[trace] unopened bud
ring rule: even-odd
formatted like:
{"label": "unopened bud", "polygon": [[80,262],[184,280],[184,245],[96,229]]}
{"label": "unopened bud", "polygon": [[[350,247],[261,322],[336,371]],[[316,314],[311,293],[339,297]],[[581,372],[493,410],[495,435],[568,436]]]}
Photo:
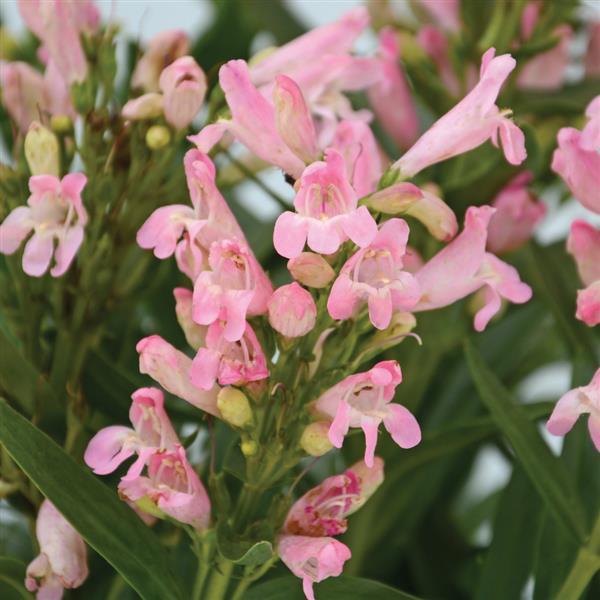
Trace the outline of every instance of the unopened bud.
{"label": "unopened bud", "polygon": [[176,303],[176,314],[177,320],[183,332],[187,342],[196,352],[205,342],[207,327],[196,324],[192,318],[192,291],[185,288],[175,288],[173,291]]}
{"label": "unopened bud", "polygon": [[51,117],[50,124],[52,130],[59,135],[63,135],[72,131],[73,127],[73,122],[71,118],[67,115],[55,115]]}
{"label": "unopened bud", "polygon": [[32,175],[52,175],[58,177],[60,172],[60,153],[58,139],[50,130],[43,126],[38,122],[34,121],[30,126],[24,142],[24,149],[27,162]]}
{"label": "unopened bud", "polygon": [[257,453],[258,447],[255,441],[251,440],[246,440],[241,443],[240,447],[243,454],[247,457],[253,456]]}
{"label": "unopened bud", "polygon": [[333,447],[328,435],[330,424],[322,421],[312,423],[305,428],[300,440],[300,445],[305,452],[310,455],[316,457],[321,456],[328,452]]}
{"label": "unopened bud", "polygon": [[160,125],[154,125],[149,128],[145,137],[147,146],[154,151],[162,148],[169,144],[171,137],[170,131],[167,127]]}
{"label": "unopened bud", "polygon": [[298,256],[288,261],[287,267],[294,278],[301,283],[309,287],[320,288],[324,288],[332,281],[335,276],[335,272],[329,264],[321,255],[310,252],[303,252]]}
{"label": "unopened bud", "polygon": [[243,427],[252,422],[253,415],[251,407],[245,394],[239,390],[233,387],[224,387],[219,393],[217,397],[217,406],[224,420],[232,425],[236,427]]}
{"label": "unopened bud", "polygon": [[396,340],[410,333],[416,325],[416,318],[412,313],[406,312],[395,312],[392,317],[390,324],[385,330],[381,330],[376,332],[372,339],[372,343],[375,345],[384,345],[389,341]]}

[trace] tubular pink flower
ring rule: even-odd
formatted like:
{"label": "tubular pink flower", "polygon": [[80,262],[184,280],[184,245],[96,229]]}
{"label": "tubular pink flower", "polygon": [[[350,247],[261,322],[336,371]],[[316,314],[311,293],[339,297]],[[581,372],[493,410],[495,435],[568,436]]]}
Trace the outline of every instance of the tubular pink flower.
{"label": "tubular pink flower", "polygon": [[146,497],[166,514],[176,520],[190,525],[198,530],[204,530],[209,526],[211,506],[209,498],[203,485],[195,471],[188,461],[184,449],[181,445],[177,445],[173,450],[155,453],[150,457],[147,469],[147,475],[129,479],[122,479],[119,485],[119,495],[128,502],[136,502]]}
{"label": "tubular pink flower", "polygon": [[192,291],[185,288],[175,288],[173,291],[176,303],[175,309],[178,322],[182,330],[189,345],[195,350],[203,346],[206,338],[207,328],[199,325],[194,322],[192,316],[193,295]]}
{"label": "tubular pink flower", "polygon": [[246,317],[264,314],[267,310],[267,303],[272,293],[272,286],[267,276],[248,247],[235,238],[212,243],[209,255],[209,265],[211,270],[200,273],[194,285],[193,300],[193,317],[196,323],[203,325],[209,325],[219,319],[225,321],[224,338],[231,342],[239,341],[244,333],[246,325]]}
{"label": "tubular pink flower", "polygon": [[360,304],[367,301],[371,323],[378,329],[385,329],[390,325],[393,310],[409,310],[418,302],[420,295],[419,287],[413,275],[402,269],[402,258],[405,252],[409,232],[408,225],[401,219],[390,219],[384,223],[370,245],[357,251],[344,265],[332,288],[327,304],[328,311],[331,317],[338,320],[350,318]]}
{"label": "tubular pink flower", "polygon": [[201,68],[191,56],[182,56],[174,61],[161,72],[159,80],[159,86],[164,96],[164,112],[166,120],[177,129],[181,130],[189,126],[199,111],[203,103],[207,88],[206,76]]}
{"label": "tubular pink flower", "polygon": [[399,160],[394,163],[393,168],[399,169],[403,177],[411,177],[431,165],[476,148],[489,139],[497,146],[500,137],[506,159],[510,164],[519,165],[526,157],[523,132],[508,118],[510,111],[500,111],[495,102],[502,85],[517,63],[508,53],[495,58],[495,48],[490,48],[482,57],[480,81],[456,106],[435,122]]}
{"label": "tubular pink flower", "polygon": [[590,435],[596,449],[600,452],[600,368],[595,373],[590,383],[586,386],[579,387],[571,390],[562,396],[558,401],[547,423],[546,427],[551,434],[558,436],[564,436],[571,430],[580,415],[589,413],[588,422],[588,427]]}
{"label": "tubular pink flower", "polygon": [[87,555],[87,548],[82,538],[48,499],[42,502],[39,510],[36,523],[36,535],[40,550],[38,556],[28,565],[26,573],[25,586],[29,592],[37,592],[37,598],[41,600],[58,600],[62,597],[64,589],[72,589],[80,587],[88,576]]}
{"label": "tubular pink flower", "polygon": [[430,310],[447,306],[471,294],[484,286],[485,305],[476,315],[474,323],[476,331],[482,331],[490,320],[501,309],[501,298],[505,298],[515,303],[526,303],[531,297],[531,288],[520,281],[518,273],[512,266],[485,252],[488,224],[495,210],[490,206],[469,207],[465,219],[464,231],[425,264],[415,275],[421,290],[421,298],[411,312]]}
{"label": "tubular pink flower", "polygon": [[171,450],[180,442],[164,409],[164,397],[162,391],[155,388],[141,388],[132,394],[132,403],[129,414],[133,429],[121,426],[109,426],[99,431],[89,442],[84,455],[84,461],[96,474],[103,475],[111,473],[122,463],[135,454],[139,455],[135,462],[131,465],[125,478],[130,479],[138,476],[151,455],[158,451]]}
{"label": "tubular pink flower", "polygon": [[302,579],[303,585],[303,590],[307,600],[315,600],[313,585],[331,576],[336,577],[342,573],[344,563],[351,557],[351,552],[344,544],[330,537],[314,537],[291,535],[280,535],[278,542],[278,550],[281,560],[290,570],[293,574]]}
{"label": "tubular pink flower", "polygon": [[314,251],[323,254],[334,254],[343,242],[350,239],[361,247],[368,245],[376,235],[377,227],[373,218],[365,207],[357,207],[357,194],[348,181],[343,156],[336,150],[330,147],[325,154],[325,162],[316,162],[305,169],[300,180],[299,187],[294,203],[296,214],[288,211],[279,216],[275,224],[274,233],[274,245],[278,253],[287,258],[294,258],[301,253],[306,243]]}
{"label": "tubular pink flower", "polygon": [[[31,176],[29,180],[29,187],[31,194],[27,202],[28,206],[17,207],[9,214],[0,226],[0,253],[12,255],[33,229],[33,234],[25,246],[22,262],[23,270],[30,276],[39,277],[47,271],[54,254],[55,264],[49,272],[54,278],[64,274],[69,267],[83,240],[85,226],[87,222],[87,215],[81,199],[81,193],[87,182],[86,176],[80,173],[72,173],[66,175],[62,180],[50,175]],[[58,243],[54,250],[55,238]]]}
{"label": "tubular pink flower", "polygon": [[493,200],[492,205],[496,210],[489,224],[488,231],[487,248],[492,252],[498,254],[515,250],[527,242],[531,237],[536,226],[546,214],[546,206],[527,189],[533,178],[533,174],[528,171],[520,174],[510,181],[498,194]]}
{"label": "tubular pink flower", "polygon": [[382,78],[369,89],[368,96],[376,116],[385,130],[400,148],[407,148],[416,141],[419,133],[419,120],[405,76],[399,66],[400,49],[396,32],[390,27],[381,30],[379,34],[379,59],[382,71]]}
{"label": "tubular pink flower", "polygon": [[317,308],[311,294],[297,283],[293,283],[276,288],[268,303],[268,314],[269,322],[274,329],[282,335],[291,338],[304,336],[314,328],[316,322]]}
{"label": "tubular pink flower", "polygon": [[600,229],[597,228],[582,220],[576,220],[571,225],[570,233],[567,242],[567,250],[575,259],[580,278],[584,285],[589,285],[596,281],[600,280]]}
{"label": "tubular pink flower", "polygon": [[244,333],[238,341],[232,342],[225,339],[225,326],[217,320],[208,326],[204,347],[199,348],[190,368],[190,377],[193,384],[202,389],[210,390],[217,380],[220,385],[243,385],[252,381],[257,381],[267,378],[269,374],[264,353],[254,332],[250,325],[246,323]]}
{"label": "tubular pink flower", "polygon": [[137,63],[133,72],[131,83],[134,88],[141,88],[147,92],[154,92],[159,90],[159,79],[161,72],[175,60],[187,54],[190,44],[187,34],[182,30],[175,29],[160,32],[151,39],[146,51]]}
{"label": "tubular pink flower", "polygon": [[401,383],[403,377],[397,361],[382,361],[366,372],[351,375],[325,392],[316,402],[315,407],[318,412],[333,418],[329,433],[330,442],[337,448],[342,448],[344,438],[350,427],[363,429],[366,444],[364,462],[371,469],[374,464],[374,456],[379,426],[382,422],[396,443],[403,448],[412,448],[421,441],[420,428],[415,418],[405,407],[391,402],[397,385]]}
{"label": "tubular pink flower", "polygon": [[183,399],[208,413],[218,417],[220,416],[216,401],[220,388],[216,385],[209,391],[200,390],[192,384],[189,374],[192,364],[192,360],[167,342],[159,336],[155,335],[141,339],[136,346],[136,350],[139,354],[139,369],[141,373],[147,374],[160,384],[165,390]]}

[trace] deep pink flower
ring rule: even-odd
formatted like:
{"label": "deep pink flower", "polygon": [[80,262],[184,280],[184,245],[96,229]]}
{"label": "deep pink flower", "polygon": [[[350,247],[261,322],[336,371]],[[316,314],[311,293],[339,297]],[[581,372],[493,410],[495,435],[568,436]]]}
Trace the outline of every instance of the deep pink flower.
{"label": "deep pink flower", "polygon": [[517,249],[530,239],[536,226],[546,214],[546,206],[528,190],[528,186],[533,180],[533,174],[528,171],[514,177],[498,194],[492,201],[492,205],[496,210],[489,223],[488,232],[487,247],[491,252],[499,254]]}
{"label": "deep pink flower", "polygon": [[526,157],[523,132],[508,118],[510,110],[500,110],[495,103],[501,87],[517,63],[508,53],[495,58],[495,48],[490,48],[482,57],[479,83],[453,108],[432,125],[402,157],[392,167],[399,169],[403,177],[411,177],[431,165],[476,148],[489,139],[497,146],[499,135],[506,159],[512,164],[519,165]]}
{"label": "deep pink flower", "polygon": [[580,415],[589,414],[588,423],[589,433],[596,448],[600,453],[600,369],[598,369],[590,383],[586,386],[582,386],[571,390],[562,396],[557,403],[547,423],[547,428],[550,433],[557,436],[564,436],[571,430]]}
{"label": "deep pink flower", "polygon": [[[29,183],[30,195],[27,202],[28,206],[17,207],[9,214],[0,226],[0,253],[12,255],[33,229],[33,234],[25,246],[22,263],[23,269],[28,275],[38,277],[46,272],[54,254],[55,264],[49,272],[54,277],[59,277],[67,271],[83,240],[85,226],[87,222],[87,214],[82,202],[81,193],[87,182],[86,176],[81,173],[66,174],[62,180],[50,175],[30,176]],[[55,250],[53,240],[58,242]]]}
{"label": "deep pink flower", "polygon": [[185,288],[175,288],[173,292],[176,303],[175,309],[178,322],[182,330],[189,345],[195,350],[203,346],[206,338],[207,327],[199,325],[193,321],[192,315],[193,297],[192,291]]}
{"label": "deep pink flower", "polygon": [[418,444],[421,439],[420,428],[415,418],[405,407],[391,402],[394,396],[396,386],[402,382],[401,369],[396,361],[382,361],[366,372],[351,375],[325,392],[316,402],[315,407],[318,412],[333,419],[329,432],[329,439],[336,448],[342,447],[343,440],[350,427],[363,429],[366,443],[364,461],[369,468],[373,467],[379,425],[383,423],[395,442],[402,448],[410,448]]}
{"label": "deep pink flower", "polygon": [[36,596],[40,600],[60,600],[63,594],[63,590],[76,588],[82,585],[88,575],[87,556],[87,548],[82,538],[50,501],[46,499],[42,503],[39,510],[36,523],[36,535],[39,546],[40,553],[27,567],[25,586],[29,592],[37,592]]}
{"label": "deep pink flower", "polygon": [[388,27],[381,30],[379,34],[379,57],[382,73],[381,79],[369,89],[368,96],[376,116],[385,130],[400,148],[407,148],[416,141],[419,133],[419,120],[406,79],[399,65],[400,49],[397,34],[394,29]]}
{"label": "deep pink flower", "polygon": [[314,328],[316,322],[317,308],[311,294],[296,282],[276,288],[268,303],[268,314],[269,322],[273,328],[282,335],[288,337],[300,337],[305,335]]}
{"label": "deep pink flower", "polygon": [[134,478],[123,478],[119,485],[119,493],[122,498],[130,502],[135,502],[147,498],[166,514],[176,520],[190,525],[196,529],[203,530],[209,526],[211,505],[206,490],[195,471],[188,461],[184,449],[181,445],[177,445],[173,450],[155,453],[150,457],[147,468],[147,475]]}
{"label": "deep pink flower", "polygon": [[493,255],[485,252],[487,237],[487,228],[495,209],[487,206],[469,208],[465,218],[465,226],[463,232],[427,262],[416,274],[422,296],[412,312],[430,310],[447,306],[483,288],[485,305],[476,314],[474,323],[476,331],[482,331],[494,315],[500,310],[502,297],[514,303],[525,303],[531,298],[531,288],[520,280],[516,269]]}
{"label": "deep pink flower", "polygon": [[89,442],[84,455],[84,461],[96,474],[103,475],[111,473],[123,462],[135,454],[139,456],[129,469],[126,478],[130,479],[138,476],[149,458],[155,452],[174,449],[179,440],[164,409],[164,397],[162,391],[155,388],[141,388],[132,394],[132,403],[129,414],[133,429],[122,426],[110,426],[100,430]]}
{"label": "deep pink flower", "polygon": [[176,29],[161,31],[151,39],[145,52],[136,65],[132,75],[131,83],[134,88],[141,88],[147,92],[154,92],[159,90],[159,78],[162,71],[176,59],[187,54],[190,44],[187,34],[182,30]]}
{"label": "deep pink flower", "polygon": [[264,314],[267,310],[267,303],[272,293],[272,286],[267,276],[247,245],[235,238],[212,243],[209,254],[209,265],[211,270],[200,273],[194,285],[193,306],[193,319],[201,325],[209,325],[219,319],[225,322],[224,337],[229,341],[234,342],[240,340],[244,333],[246,325],[246,317]]}
{"label": "deep pink flower", "polygon": [[313,537],[283,534],[278,538],[278,550],[281,560],[290,570],[293,574],[302,579],[303,585],[303,590],[307,600],[315,600],[313,585],[331,576],[336,577],[342,573],[344,563],[351,557],[351,552],[344,544],[330,537]]}
{"label": "deep pink flower", "polygon": [[416,304],[420,296],[419,287],[413,275],[402,269],[402,258],[405,252],[409,231],[408,225],[401,219],[390,219],[384,223],[370,245],[357,251],[344,265],[332,288],[327,304],[329,313],[333,319],[347,319],[351,317],[359,305],[366,301],[368,305],[370,319],[373,325],[379,329],[385,329],[390,323],[394,310],[408,310]]}
{"label": "deep pink flower", "polygon": [[269,374],[264,353],[252,328],[247,322],[243,335],[239,340],[232,342],[225,339],[225,325],[218,320],[208,326],[204,347],[199,348],[190,368],[190,377],[193,384],[202,389],[210,390],[217,380],[220,385],[243,385],[252,381],[257,381],[267,378]]}
{"label": "deep pink flower", "polygon": [[325,162],[316,162],[305,169],[300,179],[298,191],[294,203],[296,212],[285,212],[277,219],[274,230],[274,244],[278,253],[287,258],[294,258],[301,253],[306,243],[313,251],[324,254],[331,254],[337,251],[343,242],[350,239],[361,247],[368,245],[376,235],[377,227],[373,218],[365,207],[357,207],[357,194],[349,183],[343,156],[337,151],[331,148],[326,151]]}
{"label": "deep pink flower", "polygon": [[185,400],[191,404],[215,416],[220,416],[216,401],[220,388],[216,385],[209,391],[200,390],[192,384],[189,374],[193,360],[175,348],[159,336],[154,335],[141,339],[136,346],[136,350],[139,354],[139,369],[141,373],[147,374],[160,384],[167,391]]}

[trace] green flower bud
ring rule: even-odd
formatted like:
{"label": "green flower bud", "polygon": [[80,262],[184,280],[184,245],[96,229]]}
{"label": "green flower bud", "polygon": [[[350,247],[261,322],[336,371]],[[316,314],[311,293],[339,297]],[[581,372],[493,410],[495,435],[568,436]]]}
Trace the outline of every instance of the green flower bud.
{"label": "green flower bud", "polygon": [[60,152],[58,140],[55,134],[35,120],[30,126],[27,134],[25,138],[24,146],[25,156],[32,175],[48,175],[59,176],[60,170]]}
{"label": "green flower bud", "polygon": [[321,456],[328,452],[333,447],[328,437],[329,423],[322,421],[314,422],[307,426],[302,434],[300,441],[300,445],[305,452],[310,455],[316,457]]}
{"label": "green flower bud", "polygon": [[73,128],[73,123],[71,118],[67,115],[55,115],[51,117],[50,124],[51,128],[55,133],[64,135],[71,132]]}
{"label": "green flower bud", "polygon": [[257,443],[252,440],[245,440],[240,445],[242,453],[247,457],[253,456],[257,453],[258,447]]}
{"label": "green flower bud", "polygon": [[236,388],[230,387],[224,387],[219,393],[217,397],[217,406],[224,420],[228,423],[236,427],[243,427],[251,423],[253,416],[251,407],[245,394]]}
{"label": "green flower bud", "polygon": [[160,125],[154,125],[149,128],[145,137],[146,143],[149,148],[153,150],[158,150],[168,145],[171,139],[171,133],[167,127]]}

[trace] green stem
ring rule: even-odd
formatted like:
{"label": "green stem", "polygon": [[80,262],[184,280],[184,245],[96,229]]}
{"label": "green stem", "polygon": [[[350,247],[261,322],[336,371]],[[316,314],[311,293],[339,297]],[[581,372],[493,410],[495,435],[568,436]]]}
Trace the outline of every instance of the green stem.
{"label": "green stem", "polygon": [[244,594],[250,584],[259,579],[269,570],[278,559],[276,555],[258,568],[250,572],[246,571],[244,576],[240,581],[233,594],[230,600],[242,600]]}
{"label": "green stem", "polygon": [[221,600],[225,598],[230,579],[233,571],[234,563],[221,557],[209,580],[208,587],[204,596],[205,600]]}

